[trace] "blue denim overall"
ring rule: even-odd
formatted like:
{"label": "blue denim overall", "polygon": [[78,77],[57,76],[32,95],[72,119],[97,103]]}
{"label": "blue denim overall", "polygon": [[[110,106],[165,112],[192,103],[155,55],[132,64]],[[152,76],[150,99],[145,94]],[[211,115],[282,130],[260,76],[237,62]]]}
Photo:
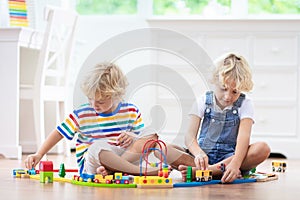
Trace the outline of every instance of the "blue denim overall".
{"label": "blue denim overall", "polygon": [[202,123],[201,128],[200,134],[198,139],[198,143],[203,151],[206,153],[209,158],[209,164],[214,164],[223,160],[228,157],[232,156],[234,153],[236,145],[236,142],[240,120],[238,110],[242,103],[245,98],[245,94],[240,94],[238,99],[233,105],[231,109],[218,112],[213,109],[213,101],[214,95],[212,91],[206,92],[206,107]]}

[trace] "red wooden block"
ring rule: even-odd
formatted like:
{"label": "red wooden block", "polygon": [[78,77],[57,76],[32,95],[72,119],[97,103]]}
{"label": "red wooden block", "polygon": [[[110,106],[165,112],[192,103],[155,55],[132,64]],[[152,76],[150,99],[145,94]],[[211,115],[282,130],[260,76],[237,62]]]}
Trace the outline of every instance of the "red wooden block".
{"label": "red wooden block", "polygon": [[52,172],[53,170],[53,162],[51,161],[40,161],[39,168],[40,173],[42,171]]}

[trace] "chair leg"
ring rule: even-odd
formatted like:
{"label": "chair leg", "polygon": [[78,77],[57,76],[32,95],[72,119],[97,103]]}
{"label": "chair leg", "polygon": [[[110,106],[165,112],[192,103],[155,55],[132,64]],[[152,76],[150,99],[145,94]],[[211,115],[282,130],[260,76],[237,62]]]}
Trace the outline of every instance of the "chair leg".
{"label": "chair leg", "polygon": [[[58,123],[61,123],[63,119],[64,121],[65,116],[67,113],[65,108],[66,104],[65,102],[56,102],[58,103],[57,108],[57,117]],[[64,151],[63,151],[65,156],[69,156],[71,155],[71,151],[70,142],[71,141],[65,140],[63,142],[63,147]]]}
{"label": "chair leg", "polygon": [[42,100],[38,98],[34,98],[33,102],[33,106],[34,124],[36,139],[36,140],[37,150],[45,140],[45,130],[44,113],[44,103]]}

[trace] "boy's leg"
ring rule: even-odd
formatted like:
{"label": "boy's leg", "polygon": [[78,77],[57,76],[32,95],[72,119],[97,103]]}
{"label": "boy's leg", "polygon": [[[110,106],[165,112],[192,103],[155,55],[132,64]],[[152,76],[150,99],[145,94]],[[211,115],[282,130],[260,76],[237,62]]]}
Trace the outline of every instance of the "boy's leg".
{"label": "boy's leg", "polygon": [[[121,172],[133,175],[140,175],[140,167],[139,165],[135,165],[128,161],[122,157],[117,155],[113,152],[105,150],[102,150],[99,154],[99,159],[101,163],[101,165],[105,167],[105,168],[114,172]],[[147,171],[147,175],[158,175],[158,168],[148,167]],[[145,169],[146,168],[142,168],[142,171],[144,175]]]}
{"label": "boy's leg", "polygon": [[[195,166],[194,159],[190,154],[186,153],[185,149],[176,145],[171,144],[167,144],[167,156],[166,154],[167,163],[173,167],[173,168],[178,169],[178,166],[181,165],[191,166]],[[158,159],[161,156],[159,152],[154,152],[155,155]],[[159,145],[156,145],[156,148],[160,148]],[[163,147],[162,151],[165,152],[165,150]]]}
{"label": "boy's leg", "polygon": [[[268,158],[270,154],[270,149],[268,145],[266,143],[262,142],[259,142],[249,145],[247,153],[244,160],[241,165],[240,169],[243,171],[251,170],[252,169],[256,167]],[[225,164],[225,166],[229,164],[231,161],[233,157],[234,156],[231,156],[213,165],[210,165],[209,169],[213,170],[213,174],[218,175],[219,175],[220,172],[219,167],[221,163]]]}
{"label": "boy's leg", "polygon": [[[192,156],[185,152],[184,148],[182,148],[176,145],[171,144],[167,144],[167,156],[166,154],[167,163],[171,165],[173,168],[177,169],[180,164],[186,165],[189,166],[195,166],[194,162],[194,158]],[[142,150],[146,142],[151,139],[156,140],[158,139],[158,136],[155,134],[146,137],[140,138],[133,143],[122,155],[121,157],[132,163],[133,162],[135,162],[139,160],[142,153]],[[154,151],[155,157],[160,158],[161,154],[157,151]],[[156,147],[154,148],[160,149],[160,147],[157,143],[153,143],[152,147],[150,148]],[[162,152],[165,152],[164,146],[162,144]],[[146,147],[149,148],[151,147]]]}
{"label": "boy's leg", "polygon": [[[99,173],[98,168],[101,166],[98,155],[100,150],[101,152],[101,147],[106,143],[102,141],[98,141],[88,147],[88,151],[84,154],[84,169],[83,171],[84,173],[93,174]],[[108,172],[104,169],[104,171],[103,168],[101,174],[103,175],[104,175]],[[102,173],[103,171],[103,174]]]}
{"label": "boy's leg", "polygon": [[[133,142],[133,143],[129,148],[128,146],[127,150],[120,156],[129,162],[133,163],[139,160],[141,155],[142,155],[142,151],[144,146],[147,141],[152,140],[157,140],[158,138],[157,134],[151,134],[153,135],[144,136],[146,137],[139,138]],[[154,148],[154,145],[153,146]]]}
{"label": "boy's leg", "polygon": [[[261,163],[268,158],[270,153],[270,149],[268,145],[266,143],[262,142],[258,142],[250,145],[246,156],[240,168],[243,172],[244,171],[250,170],[256,167]],[[209,166],[208,168],[213,171],[213,176],[216,177],[220,178],[221,175],[222,177],[223,172],[220,168],[221,163],[225,164],[225,166],[229,164],[234,156],[231,156],[215,164]],[[186,173],[187,167],[187,165],[179,165],[179,170],[181,173],[184,181]],[[193,174],[195,174],[195,172],[196,168],[194,166],[193,168]]]}
{"label": "boy's leg", "polygon": [[271,151],[269,146],[264,142],[257,142],[250,145],[246,156],[241,166],[241,170],[250,170],[256,167],[261,163],[266,160],[269,156]]}

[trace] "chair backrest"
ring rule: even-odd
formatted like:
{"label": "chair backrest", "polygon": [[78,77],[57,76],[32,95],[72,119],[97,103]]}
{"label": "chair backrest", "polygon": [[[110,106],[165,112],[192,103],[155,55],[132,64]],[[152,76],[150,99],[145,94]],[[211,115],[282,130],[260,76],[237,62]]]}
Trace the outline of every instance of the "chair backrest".
{"label": "chair backrest", "polygon": [[62,86],[67,84],[69,77],[70,63],[74,42],[74,36],[78,17],[77,13],[73,10],[69,10],[61,8],[49,6],[45,8],[46,27],[44,35],[44,39],[42,45],[39,57],[38,65],[35,76],[34,84],[34,88],[35,96],[41,96],[45,86],[49,85],[58,86]]}

